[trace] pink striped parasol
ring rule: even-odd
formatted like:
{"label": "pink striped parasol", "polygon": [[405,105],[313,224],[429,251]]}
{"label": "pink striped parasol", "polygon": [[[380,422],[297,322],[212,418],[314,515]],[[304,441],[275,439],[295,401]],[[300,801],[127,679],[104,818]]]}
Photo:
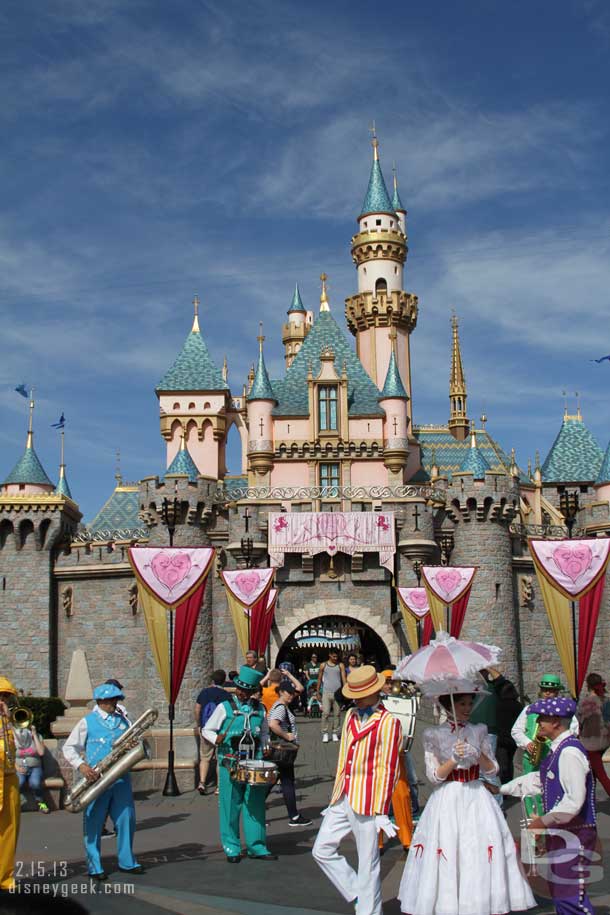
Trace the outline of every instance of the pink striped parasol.
{"label": "pink striped parasol", "polygon": [[464,682],[472,680],[482,669],[493,666],[498,662],[501,651],[498,647],[476,642],[455,639],[444,631],[439,631],[436,638],[413,654],[404,658],[397,667],[397,674],[403,679],[411,680],[423,686],[423,691],[429,695],[437,695],[464,691]]}

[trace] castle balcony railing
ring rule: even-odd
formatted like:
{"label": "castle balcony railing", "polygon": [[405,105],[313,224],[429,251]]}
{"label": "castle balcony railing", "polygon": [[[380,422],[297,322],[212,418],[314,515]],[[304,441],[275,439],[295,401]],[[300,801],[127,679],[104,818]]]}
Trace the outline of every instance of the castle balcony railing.
{"label": "castle balcony railing", "polygon": [[511,534],[518,536],[525,541],[529,538],[550,539],[564,539],[569,535],[566,527],[562,525],[546,524],[525,524],[519,521],[514,521],[509,525],[509,530]]}
{"label": "castle balcony railing", "polygon": [[385,485],[365,486],[319,486],[297,487],[235,487],[227,488],[220,486],[212,493],[213,502],[224,503],[240,501],[265,501],[296,502],[341,499],[352,501],[388,501],[408,499],[418,499],[435,502],[441,504],[445,502],[445,492],[427,484],[406,484],[394,486]]}
{"label": "castle balcony railing", "polygon": [[82,528],[75,533],[71,538],[72,542],[79,543],[100,543],[128,541],[148,540],[150,533],[147,527],[141,527],[137,528],[120,528],[91,530],[86,528]]}

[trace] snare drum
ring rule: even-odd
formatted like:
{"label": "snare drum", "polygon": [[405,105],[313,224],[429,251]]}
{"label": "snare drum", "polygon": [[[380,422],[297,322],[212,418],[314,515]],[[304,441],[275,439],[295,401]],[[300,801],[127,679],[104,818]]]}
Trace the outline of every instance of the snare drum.
{"label": "snare drum", "polygon": [[246,760],[238,763],[232,774],[233,779],[238,782],[255,786],[269,787],[275,784],[278,778],[278,769],[273,763],[266,760]]}

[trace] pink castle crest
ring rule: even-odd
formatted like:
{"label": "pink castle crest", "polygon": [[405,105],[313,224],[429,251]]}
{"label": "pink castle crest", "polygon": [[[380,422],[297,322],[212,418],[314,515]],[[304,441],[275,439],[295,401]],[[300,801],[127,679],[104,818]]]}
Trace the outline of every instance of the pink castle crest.
{"label": "pink castle crest", "polygon": [[567,540],[555,541],[529,540],[529,547],[537,567],[562,593],[572,599],[578,599],[591,588],[605,571],[610,556],[610,538],[595,538],[583,540]]}
{"label": "pink castle crest", "polygon": [[223,571],[222,576],[225,585],[232,595],[246,608],[252,607],[271,584],[274,569],[255,569],[231,571]]}
{"label": "pink castle crest", "polygon": [[214,553],[212,548],[158,548],[135,547],[128,550],[130,562],[139,581],[147,590],[167,607],[173,607],[190,595],[201,583],[208,573]]}
{"label": "pink castle crest", "polygon": [[450,605],[457,601],[471,585],[476,571],[476,567],[458,567],[424,566],[422,570],[422,575],[426,585],[437,598],[446,605]]}
{"label": "pink castle crest", "polygon": [[425,588],[417,587],[406,588],[405,586],[397,588],[400,599],[410,612],[418,619],[423,619],[429,612],[429,606],[427,593]]}

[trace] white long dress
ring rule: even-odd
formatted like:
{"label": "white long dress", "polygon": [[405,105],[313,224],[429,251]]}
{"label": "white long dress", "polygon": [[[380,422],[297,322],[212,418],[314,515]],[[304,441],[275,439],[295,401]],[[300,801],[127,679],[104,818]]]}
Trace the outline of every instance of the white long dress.
{"label": "white long dress", "polygon": [[[499,807],[480,781],[460,782],[438,780],[436,773],[439,767],[450,758],[458,737],[449,722],[423,731],[423,739],[427,777],[434,787],[412,839],[411,847],[401,882],[399,896],[402,911],[411,915],[501,915],[534,907],[536,903],[518,859],[514,840]],[[485,724],[467,724],[458,728],[459,738],[472,748],[463,759],[463,769],[477,764],[481,752],[495,762]]]}

